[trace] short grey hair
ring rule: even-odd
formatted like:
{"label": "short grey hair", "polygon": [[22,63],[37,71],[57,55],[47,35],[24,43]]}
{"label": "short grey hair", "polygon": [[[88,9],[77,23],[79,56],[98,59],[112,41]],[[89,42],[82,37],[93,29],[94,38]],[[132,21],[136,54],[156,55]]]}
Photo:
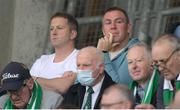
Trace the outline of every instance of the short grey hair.
{"label": "short grey hair", "polygon": [[151,59],[152,59],[151,53],[151,49],[150,46],[149,46],[145,43],[141,41],[140,43],[135,44],[130,47],[129,47],[128,51],[135,47],[143,47],[144,48],[148,58]]}
{"label": "short grey hair", "polygon": [[175,35],[171,34],[165,34],[163,35],[157,39],[153,42],[153,46],[159,44],[169,43],[171,46],[171,48],[175,50],[176,49],[180,49],[180,39],[178,39]]}

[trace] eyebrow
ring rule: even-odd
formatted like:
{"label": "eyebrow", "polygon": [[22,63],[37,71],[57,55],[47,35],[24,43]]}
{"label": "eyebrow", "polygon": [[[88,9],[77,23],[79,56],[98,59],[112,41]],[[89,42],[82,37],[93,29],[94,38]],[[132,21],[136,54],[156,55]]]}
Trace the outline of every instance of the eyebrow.
{"label": "eyebrow", "polygon": [[126,19],[125,18],[117,17],[119,18],[112,19],[108,18],[103,20],[103,21],[107,21],[118,20],[125,20],[126,22]]}

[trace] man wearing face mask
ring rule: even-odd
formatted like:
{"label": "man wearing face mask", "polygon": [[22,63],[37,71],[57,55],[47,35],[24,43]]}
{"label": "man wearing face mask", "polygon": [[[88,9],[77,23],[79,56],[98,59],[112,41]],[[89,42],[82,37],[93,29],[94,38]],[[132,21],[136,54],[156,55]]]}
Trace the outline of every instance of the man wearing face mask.
{"label": "man wearing face mask", "polygon": [[82,109],[99,109],[100,107],[100,103],[102,95],[105,89],[112,85],[114,83],[110,77],[105,71],[104,69],[104,65],[103,56],[101,51],[94,47],[87,47],[80,50],[77,57],[77,63],[78,69],[77,78],[79,83],[75,85],[71,86],[71,87],[68,91],[64,96],[64,99],[62,105],[72,105]]}

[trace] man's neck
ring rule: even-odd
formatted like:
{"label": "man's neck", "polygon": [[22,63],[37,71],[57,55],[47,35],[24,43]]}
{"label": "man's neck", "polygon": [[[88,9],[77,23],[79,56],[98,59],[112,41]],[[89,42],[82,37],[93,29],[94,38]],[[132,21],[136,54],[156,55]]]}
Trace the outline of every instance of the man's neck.
{"label": "man's neck", "polygon": [[145,89],[146,85],[148,81],[149,80],[145,80],[143,81],[139,81],[138,84],[139,86]]}
{"label": "man's neck", "polygon": [[54,62],[60,62],[67,58],[72,52],[75,48],[74,47],[73,45],[69,45],[71,46],[66,46],[59,48],[55,48],[55,55],[53,63]]}

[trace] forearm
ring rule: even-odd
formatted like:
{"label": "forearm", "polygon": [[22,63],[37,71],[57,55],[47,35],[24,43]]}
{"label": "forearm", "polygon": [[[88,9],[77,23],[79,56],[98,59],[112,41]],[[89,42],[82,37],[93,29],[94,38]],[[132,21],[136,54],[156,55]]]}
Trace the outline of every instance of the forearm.
{"label": "forearm", "polygon": [[61,77],[57,78],[49,79],[42,78],[38,78],[37,80],[40,85],[45,88],[51,90],[58,92],[63,94],[64,93],[68,90],[70,86],[74,84],[75,79],[70,77]]}

